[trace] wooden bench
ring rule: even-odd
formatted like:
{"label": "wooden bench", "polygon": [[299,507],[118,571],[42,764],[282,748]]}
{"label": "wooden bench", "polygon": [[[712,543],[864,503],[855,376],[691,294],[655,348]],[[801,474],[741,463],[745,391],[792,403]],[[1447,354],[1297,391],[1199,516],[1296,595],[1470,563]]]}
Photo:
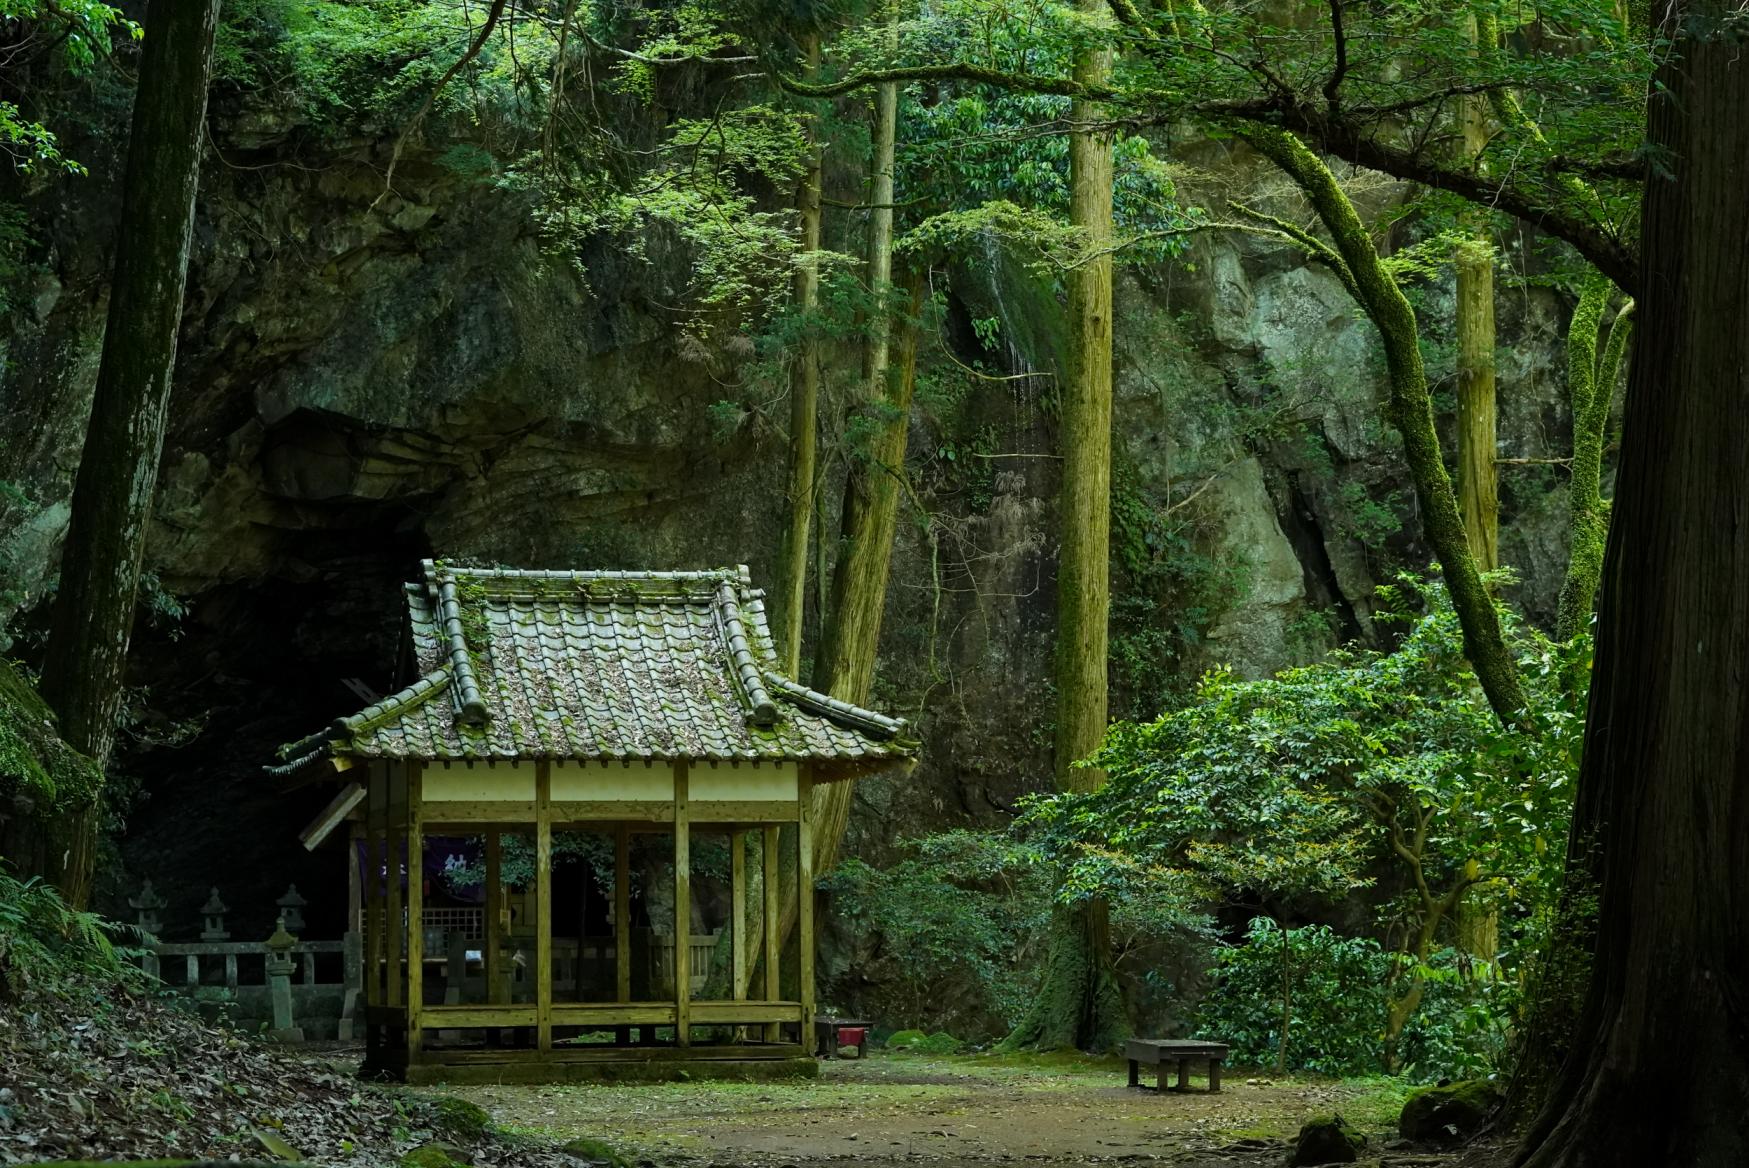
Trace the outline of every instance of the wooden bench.
{"label": "wooden bench", "polygon": [[1128,1063],[1128,1086],[1140,1086],[1140,1067],[1145,1064],[1156,1067],[1156,1091],[1165,1091],[1168,1065],[1177,1064],[1176,1090],[1189,1091],[1190,1065],[1192,1060],[1207,1059],[1208,1092],[1220,1093],[1222,1067],[1229,1049],[1229,1045],[1198,1040],[1134,1039],[1127,1042],[1125,1052]]}

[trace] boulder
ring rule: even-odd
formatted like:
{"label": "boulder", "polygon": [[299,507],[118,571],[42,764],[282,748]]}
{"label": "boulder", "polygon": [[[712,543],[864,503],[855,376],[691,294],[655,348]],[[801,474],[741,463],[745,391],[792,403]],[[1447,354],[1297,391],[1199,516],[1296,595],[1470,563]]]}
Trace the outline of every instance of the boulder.
{"label": "boulder", "polygon": [[1405,1102],[1399,1121],[1399,1133],[1403,1138],[1420,1142],[1457,1143],[1478,1131],[1503,1098],[1501,1087],[1493,1080],[1477,1079],[1421,1088],[1411,1093]]}
{"label": "boulder", "polygon": [[1355,1162],[1367,1141],[1338,1113],[1310,1118],[1301,1128],[1290,1162],[1294,1167]]}

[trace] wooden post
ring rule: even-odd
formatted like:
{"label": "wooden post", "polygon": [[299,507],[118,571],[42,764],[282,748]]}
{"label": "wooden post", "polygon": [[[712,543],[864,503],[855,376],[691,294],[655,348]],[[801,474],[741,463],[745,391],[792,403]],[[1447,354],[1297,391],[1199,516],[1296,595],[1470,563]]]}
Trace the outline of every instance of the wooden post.
{"label": "wooden post", "polygon": [[731,962],[732,996],[737,1002],[747,998],[747,954],[745,941],[746,895],[745,847],[746,835],[745,830],[733,830],[730,835],[731,853]]}
{"label": "wooden post", "polygon": [[674,764],[674,853],[675,875],[674,904],[674,970],[676,1007],[676,1044],[681,1047],[690,1046],[690,873],[689,780],[687,762],[681,761]]}
{"label": "wooden post", "polygon": [[423,835],[421,811],[421,763],[407,763],[406,783],[407,914],[408,926],[407,951],[407,1047],[410,1057],[417,1055],[422,1046],[421,1019],[423,1000],[424,949],[423,909]]}
{"label": "wooden post", "polygon": [[800,1004],[800,1036],[804,1051],[811,1056],[816,1050],[814,1019],[815,994],[814,979],[815,970],[814,899],[811,774],[803,767],[798,784],[799,803],[797,831],[798,959],[798,985]]}
{"label": "wooden post", "polygon": [[365,893],[366,915],[366,1004],[373,1006],[385,1005],[383,968],[385,917],[384,906],[386,891],[383,875],[386,863],[386,830],[387,784],[385,764],[372,763],[370,772],[366,830],[366,882]]}
{"label": "wooden post", "polygon": [[[623,1004],[631,1002],[632,944],[630,897],[630,826],[622,822],[615,827],[614,904],[616,1001]],[[630,1027],[620,1027],[616,1033],[616,1041],[621,1045],[630,1045]]]}
{"label": "wooden post", "polygon": [[[778,937],[780,914],[778,860],[780,829],[776,824],[764,827],[762,843],[762,894],[764,915],[763,938],[765,977],[765,1001],[774,1002],[781,999],[781,975]],[[781,1023],[767,1023],[765,1030],[766,1041],[777,1042],[781,1037]]]}
{"label": "wooden post", "polygon": [[348,892],[347,915],[343,934],[360,932],[361,928],[362,892],[362,882],[359,863],[358,844],[362,834],[361,825],[357,819],[350,821],[346,848],[348,879]]}
{"label": "wooden post", "polygon": [[536,858],[535,862],[537,930],[536,939],[536,961],[537,1049],[550,1052],[552,1044],[551,1006],[552,1002],[552,829],[550,798],[550,763],[541,760],[537,765],[536,786]]}
{"label": "wooden post", "polygon": [[486,834],[485,859],[486,900],[482,934],[482,953],[486,984],[486,999],[489,1004],[504,1004],[508,1002],[507,985],[503,977],[502,950],[504,903],[502,884],[502,833],[493,828]]}
{"label": "wooden post", "polygon": [[390,764],[388,821],[386,835],[388,859],[387,870],[387,920],[385,924],[386,958],[386,1004],[393,1008],[403,1004],[404,972],[402,961],[405,948],[406,930],[403,908],[403,869],[405,861],[406,772],[404,763],[398,775],[393,769],[395,764]]}

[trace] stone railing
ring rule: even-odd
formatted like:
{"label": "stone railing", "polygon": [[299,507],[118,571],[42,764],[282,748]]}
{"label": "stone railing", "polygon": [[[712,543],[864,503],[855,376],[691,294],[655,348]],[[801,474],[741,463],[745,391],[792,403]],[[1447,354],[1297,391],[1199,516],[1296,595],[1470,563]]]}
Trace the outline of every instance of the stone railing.
{"label": "stone railing", "polygon": [[[362,950],[359,932],[349,932],[343,940],[302,940],[292,934],[304,926],[301,910],[305,903],[293,885],[277,902],[278,926],[271,937],[258,941],[232,940],[223,920],[229,911],[215,887],[202,909],[204,925],[200,942],[155,942],[139,957],[141,967],[167,989],[190,996],[205,1015],[227,1018],[247,1028],[263,1028],[284,1041],[354,1038],[353,1021],[361,1006]],[[159,931],[164,903],[147,882],[129,902],[137,911],[140,928],[153,935]]]}

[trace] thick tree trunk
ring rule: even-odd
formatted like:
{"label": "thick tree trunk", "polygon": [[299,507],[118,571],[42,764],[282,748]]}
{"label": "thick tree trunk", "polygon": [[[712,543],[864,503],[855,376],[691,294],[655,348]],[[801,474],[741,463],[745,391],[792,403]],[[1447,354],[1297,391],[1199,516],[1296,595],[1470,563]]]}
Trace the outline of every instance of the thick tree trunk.
{"label": "thick tree trunk", "polygon": [[[92,408],[75,488],[41,690],[58,715],[62,736],[76,749],[103,764],[112,748],[143,552],[161,451],[183,300],[218,0],[153,0],[147,11],[139,87],[136,93],[106,333]],[[100,801],[95,800],[42,830],[64,835],[70,843],[43,874],[72,904],[83,905],[89,894]]]}
{"label": "thick tree trunk", "polygon": [[[1103,772],[1074,765],[1092,755],[1104,741],[1108,712],[1109,551],[1112,405],[1112,258],[1108,252],[1070,271],[1067,279],[1069,352],[1061,404],[1062,481],[1058,520],[1061,537],[1057,575],[1055,772],[1059,790],[1086,792],[1103,784]],[[1003,1045],[1007,1047],[1109,1049],[1129,1033],[1123,999],[1113,971],[1107,906],[1095,901],[1057,912],[1042,991]],[[1069,140],[1071,224],[1083,230],[1094,250],[1108,248],[1112,237],[1113,163],[1111,131],[1103,129],[1073,132]],[[1095,44],[1077,51],[1074,79],[1088,86],[1104,86],[1111,72],[1112,51]],[[1104,115],[1096,103],[1076,101],[1070,115],[1072,124],[1097,123]],[[1105,0],[1080,0],[1079,9],[1096,20],[1106,11]]]}
{"label": "thick tree trunk", "polygon": [[1322,160],[1294,135],[1266,126],[1236,122],[1231,129],[1281,168],[1303,192],[1334,240],[1341,278],[1381,334],[1391,389],[1387,416],[1400,435],[1428,541],[1440,563],[1463,634],[1465,653],[1496,716],[1507,726],[1523,725],[1525,703],[1515,661],[1507,647],[1493,600],[1482,581],[1439,445],[1413,310],[1381,260],[1355,208]]}
{"label": "thick tree trunk", "polygon": [[[805,257],[795,273],[793,288],[794,309],[801,317],[802,330],[795,353],[790,396],[790,435],[788,488],[789,518],[779,571],[776,640],[787,675],[799,679],[804,625],[807,575],[816,486],[816,446],[820,354],[818,337],[813,318],[818,306],[819,272],[813,258],[821,245],[821,207],[822,153],[816,130],[811,130],[805,169],[796,192],[800,246]],[[804,43],[804,77],[811,79],[819,67],[820,41],[819,34],[809,34]]]}
{"label": "thick tree trunk", "polygon": [[1577,878],[1596,881],[1600,904],[1589,994],[1572,1052],[1523,1148],[1522,1162],[1534,1168],[1589,1168],[1628,1164],[1697,1168],[1748,1163],[1749,1048],[1743,1027],[1749,994],[1749,584],[1749,269],[1749,218],[1742,211],[1749,166],[1749,60],[1731,30],[1739,5],[1713,0],[1676,6],[1665,27],[1675,34],[1674,50],[1658,71],[1649,108],[1649,141],[1667,163],[1648,180],[1643,216],[1642,327],[1632,356],[1622,456],[1603,579],[1597,654],[1574,828],[1576,841],[1597,840],[1591,871],[1577,864]]}

